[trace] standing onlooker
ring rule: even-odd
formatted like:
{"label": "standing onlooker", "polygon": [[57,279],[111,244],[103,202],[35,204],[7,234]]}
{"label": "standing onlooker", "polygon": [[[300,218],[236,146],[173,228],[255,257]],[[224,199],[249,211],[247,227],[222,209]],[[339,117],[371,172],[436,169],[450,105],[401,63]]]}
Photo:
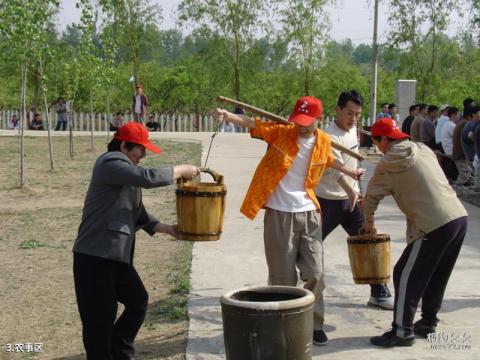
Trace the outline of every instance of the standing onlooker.
{"label": "standing onlooker", "polygon": [[461,118],[463,118],[465,112],[468,107],[472,107],[475,106],[475,103],[473,99],[469,98],[465,98],[463,101],[463,111],[461,115]]}
{"label": "standing onlooker", "polygon": [[420,141],[429,147],[433,150],[437,149],[436,148],[435,137],[435,122],[438,117],[439,112],[438,111],[438,107],[435,105],[430,105],[428,108],[427,116],[422,123],[420,129]]}
{"label": "standing onlooker", "polygon": [[455,128],[460,116],[459,109],[455,107],[449,107],[447,113],[449,120],[443,125],[440,137],[440,145],[443,151],[446,156],[441,158],[441,165],[448,179],[453,182],[457,179],[458,175],[458,171],[452,157],[453,149],[453,135]]}
{"label": "standing onlooker", "polygon": [[117,112],[115,116],[111,119],[110,120],[110,131],[117,131],[123,126],[124,122],[122,115],[120,112]]}
{"label": "standing onlooker", "polygon": [[475,175],[475,186],[474,190],[476,191],[480,191],[480,126],[477,126],[474,133],[475,155],[473,164]]}
{"label": "standing onlooker", "polygon": [[57,122],[55,129],[57,131],[61,129],[64,131],[68,130],[67,129],[68,118],[67,115],[67,106],[63,97],[59,97],[57,100],[56,104]]}
{"label": "standing onlooker", "polygon": [[145,125],[147,127],[149,131],[158,131],[159,125],[158,121],[156,120],[155,115],[150,115],[149,120]]}
{"label": "standing onlooker", "polygon": [[449,107],[449,105],[448,104],[444,104],[440,106],[440,116],[437,121],[437,123],[435,127],[435,141],[438,149],[442,150],[441,144],[441,140],[440,139],[443,126],[449,121],[449,116],[447,115]]}
{"label": "standing onlooker", "polygon": [[388,105],[388,115],[387,117],[395,120],[396,122],[397,120],[397,106],[393,103],[392,103]]}
{"label": "standing onlooker", "polygon": [[377,119],[384,118],[388,118],[390,117],[390,113],[388,111],[389,104],[387,103],[382,103],[381,106],[381,110],[379,114],[377,114]]}
{"label": "standing onlooker", "polygon": [[402,124],[402,132],[406,133],[406,134],[410,135],[410,129],[413,121],[418,114],[419,112],[419,105],[411,105],[409,108],[409,116],[407,116],[404,120]]}
{"label": "standing onlooker", "polygon": [[416,141],[420,141],[420,131],[421,125],[426,117],[427,115],[427,111],[428,107],[427,104],[421,103],[423,104],[419,104],[419,112],[413,121],[410,128],[410,132],[411,140]]}
{"label": "standing onlooker", "polygon": [[[239,115],[244,115],[244,112],[243,108],[239,107],[235,107],[233,113]],[[234,125],[235,129],[235,132],[242,132],[242,128],[240,126]]]}
{"label": "standing onlooker", "polygon": [[138,85],[135,88],[135,94],[132,98],[132,112],[134,116],[135,121],[143,123],[147,113],[148,100],[147,96],[143,94],[143,90],[142,86]]}
{"label": "standing onlooker", "polygon": [[449,121],[446,122],[443,126],[440,137],[440,142],[444,151],[447,156],[452,156],[453,148],[453,135],[456,125],[459,120],[460,115],[459,113],[459,109],[455,107],[449,107],[447,113]]}
{"label": "standing onlooker", "polygon": [[471,169],[463,151],[462,146],[461,139],[463,130],[467,123],[472,119],[475,112],[475,108],[471,107],[464,108],[463,117],[457,124],[454,130],[453,137],[452,158],[454,161],[459,173],[459,175],[456,181],[456,185],[471,186],[473,182],[471,178]]}
{"label": "standing onlooker", "polygon": [[220,131],[221,132],[236,132],[235,125],[231,122],[227,120],[226,120],[221,124]]}
{"label": "standing onlooker", "polygon": [[461,142],[462,148],[464,152],[466,160],[471,164],[473,163],[475,153],[474,136],[475,129],[480,125],[480,107],[475,106],[470,108],[474,112],[471,118],[469,123],[465,125],[464,129],[462,131],[461,138]]}
{"label": "standing onlooker", "polygon": [[40,114],[39,113],[35,113],[34,115],[34,119],[31,121],[30,126],[30,130],[44,130],[44,124]]}

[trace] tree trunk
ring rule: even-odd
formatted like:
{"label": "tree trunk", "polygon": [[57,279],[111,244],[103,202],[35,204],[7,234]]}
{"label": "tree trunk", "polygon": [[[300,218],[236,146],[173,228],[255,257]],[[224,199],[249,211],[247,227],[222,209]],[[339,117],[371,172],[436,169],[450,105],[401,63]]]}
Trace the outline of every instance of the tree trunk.
{"label": "tree trunk", "polygon": [[239,38],[237,33],[235,30],[234,34],[235,40],[235,48],[234,69],[234,91],[235,99],[239,101],[241,100],[240,97],[240,86],[241,88],[240,81],[240,47]]}
{"label": "tree trunk", "polygon": [[70,159],[73,160],[74,156],[74,151],[73,132],[73,119],[71,115],[75,114],[74,113],[73,110],[74,98],[71,103],[70,109],[70,113],[68,113],[68,117],[69,123],[68,121],[69,127],[69,147]]}
{"label": "tree trunk", "polygon": [[94,123],[95,121],[93,111],[93,91],[91,87],[90,92],[90,106],[91,128],[91,148],[94,149]]}
{"label": "tree trunk", "polygon": [[[132,60],[132,62],[134,81],[135,87],[140,84],[139,79],[139,66],[138,59],[135,55]],[[134,89],[135,91],[135,88]]]}
{"label": "tree trunk", "polygon": [[26,98],[25,100],[26,92],[26,86],[27,74],[26,70],[27,64],[23,62],[21,71],[22,73],[22,82],[21,86],[22,90],[21,94],[22,100],[22,111],[20,131],[20,188],[23,188],[25,184],[24,163],[24,128],[27,121],[26,114]]}
{"label": "tree trunk", "polygon": [[308,96],[310,93],[310,88],[309,90],[310,85],[309,76],[310,78],[310,74],[309,63],[305,64],[304,73],[304,95]]}
{"label": "tree trunk", "polygon": [[110,93],[111,92],[107,91],[107,116],[106,120],[107,136],[107,144],[110,140],[110,103]]}
{"label": "tree trunk", "polygon": [[43,75],[43,71],[41,62],[38,62],[38,64],[35,68],[31,81],[31,84],[33,88],[33,95],[32,104],[31,104],[34,110],[34,112],[41,107],[38,105],[42,103],[41,96],[41,91],[42,81],[41,76]]}
{"label": "tree trunk", "polygon": [[45,108],[46,118],[46,123],[48,135],[49,154],[50,160],[50,165],[52,171],[54,168],[53,157],[53,153],[51,137],[51,132],[50,119],[46,93],[43,81],[43,64],[41,60],[40,62],[39,69],[41,81],[40,83],[43,91],[44,104]]}

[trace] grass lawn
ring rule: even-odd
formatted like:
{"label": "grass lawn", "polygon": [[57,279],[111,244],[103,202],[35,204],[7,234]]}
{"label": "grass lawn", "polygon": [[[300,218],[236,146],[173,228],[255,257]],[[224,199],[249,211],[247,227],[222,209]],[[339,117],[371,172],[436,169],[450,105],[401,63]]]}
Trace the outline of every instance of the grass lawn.
{"label": "grass lawn", "polygon": [[[25,137],[25,168],[26,184],[23,189],[19,189],[19,140],[15,137],[0,137],[0,150],[3,156],[0,165],[0,252],[1,256],[0,277],[0,302],[1,306],[0,327],[0,359],[84,359],[80,322],[74,293],[72,269],[72,247],[80,221],[84,198],[88,185],[94,160],[106,150],[106,137],[96,138],[94,151],[89,137],[75,137],[75,156],[73,160],[69,159],[68,139],[63,137],[53,137],[54,170],[50,170],[47,137]],[[149,293],[149,310],[144,324],[137,338],[136,347],[140,359],[184,359],[188,321],[186,308],[191,258],[191,243],[174,240],[168,236],[158,235],[151,237],[142,231],[138,233],[134,263]],[[200,165],[201,144],[157,141],[163,152],[159,156],[149,153],[141,164],[147,167],[154,167],[188,163]],[[147,210],[163,222],[174,223],[176,218],[174,185],[157,189],[143,190],[143,199]],[[42,353],[8,353],[4,351],[7,344],[22,344],[42,342]]]}

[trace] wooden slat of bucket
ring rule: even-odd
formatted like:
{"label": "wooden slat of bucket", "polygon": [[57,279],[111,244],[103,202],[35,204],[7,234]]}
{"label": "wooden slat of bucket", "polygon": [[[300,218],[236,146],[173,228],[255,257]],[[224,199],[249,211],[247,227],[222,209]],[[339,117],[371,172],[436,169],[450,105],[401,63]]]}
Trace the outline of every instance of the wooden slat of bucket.
{"label": "wooden slat of bucket", "polygon": [[382,284],[387,282],[390,278],[390,239],[388,235],[384,234],[378,234],[376,235],[362,235],[349,237],[347,241],[351,268],[354,281],[357,284]]}
{"label": "wooden slat of bucket", "polygon": [[225,208],[225,200],[226,188],[224,184],[219,185],[215,183],[202,183],[188,182],[180,185],[177,190],[177,212],[178,230],[182,235],[182,239],[194,241],[204,241],[219,240],[221,235]]}

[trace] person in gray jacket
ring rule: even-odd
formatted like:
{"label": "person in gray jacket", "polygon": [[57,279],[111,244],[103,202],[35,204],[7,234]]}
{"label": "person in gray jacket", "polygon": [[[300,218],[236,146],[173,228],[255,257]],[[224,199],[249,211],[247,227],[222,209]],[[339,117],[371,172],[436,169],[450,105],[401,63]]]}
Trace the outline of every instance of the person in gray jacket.
{"label": "person in gray jacket", "polygon": [[[381,119],[374,124],[371,130],[373,143],[385,154],[378,164],[368,186],[364,202],[365,222],[363,226],[364,233],[372,233],[374,228],[374,214],[380,201],[386,196],[392,195],[400,210],[405,214],[407,222],[406,237],[407,246],[394,267],[393,280],[395,289],[394,310],[392,329],[379,336],[371,338],[373,344],[380,347],[411,346],[414,342],[414,334],[426,338],[435,331],[438,321],[437,314],[441,307],[447,283],[460,251],[467,229],[467,212],[451,187],[440,166],[433,151],[423,144],[409,141],[407,135],[400,131],[396,123],[390,119]],[[413,323],[419,300],[422,299],[421,319]]]}
{"label": "person in gray jacket", "polygon": [[[151,235],[158,233],[166,233],[178,238],[177,226],[162,223],[147,212],[142,202],[141,188],[151,188],[170,185],[176,179],[180,177],[191,179],[199,174],[199,169],[192,165],[182,165],[160,168],[142,168],[139,164],[147,149],[155,153],[160,153],[160,149],[148,140],[148,131],[143,124],[131,122],[120,128],[108,146],[108,151],[99,157],[95,162],[89,187],[86,195],[82,219],[73,249],[73,268],[76,297],[82,324],[83,340],[88,360],[118,360],[135,359],[134,340],[144,320],[148,303],[148,294],[133,264],[136,231],[142,229]],[[124,311],[115,322],[119,302],[125,306]]]}

